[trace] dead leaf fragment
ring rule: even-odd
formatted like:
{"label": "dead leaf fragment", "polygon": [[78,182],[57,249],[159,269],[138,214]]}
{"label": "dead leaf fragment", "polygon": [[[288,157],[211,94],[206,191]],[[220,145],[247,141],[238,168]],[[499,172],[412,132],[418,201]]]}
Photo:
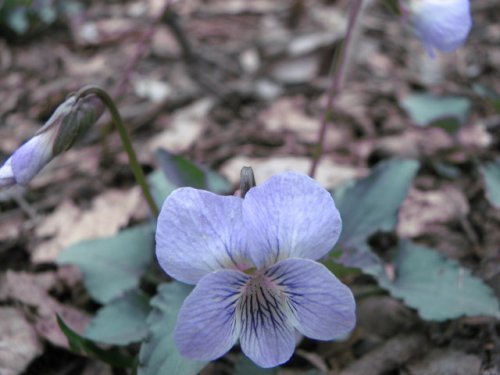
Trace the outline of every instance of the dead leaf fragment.
{"label": "dead leaf fragment", "polygon": [[[253,158],[242,156],[238,156],[226,162],[221,168],[221,172],[234,184],[238,184],[240,177],[240,171],[243,166],[252,166],[256,177],[257,183],[261,183],[273,175],[287,171],[291,171],[304,173],[308,173],[311,163],[310,158],[304,157],[291,157]],[[338,164],[330,159],[324,158],[319,163],[315,179],[324,187],[329,188],[337,186],[345,181],[365,175],[366,171],[360,168]]]}
{"label": "dead leaf fragment", "polygon": [[159,148],[164,148],[170,152],[176,153],[184,151],[194,143],[201,135],[206,125],[206,116],[215,103],[212,99],[202,99],[181,110],[178,110],[171,118],[166,130],[154,137],[148,146],[152,153]]}
{"label": "dead leaf fragment", "polygon": [[[293,98],[285,97],[275,101],[271,106],[259,114],[259,120],[263,123],[267,130],[274,132],[280,132],[289,131],[297,135],[298,139],[303,142],[309,143],[313,143],[317,141],[317,135],[320,125],[320,120],[306,114],[304,110],[304,99],[300,97]],[[331,144],[330,140],[326,140],[327,144]]]}
{"label": "dead leaf fragment", "polygon": [[411,189],[399,212],[399,220],[397,228],[398,235],[405,237],[413,237],[418,236],[429,231],[429,228],[436,224],[442,224],[456,219],[469,213],[469,205],[463,193],[457,189],[451,186],[446,186],[442,190],[434,191],[422,191],[415,189]]}
{"label": "dead leaf fragment", "polygon": [[455,350],[447,349],[446,350],[434,349],[431,353],[420,360],[413,365],[410,365],[408,369],[405,373],[407,375],[435,375],[448,374],[461,375],[480,374],[481,360],[478,356]]}
{"label": "dead leaf fragment", "polygon": [[130,219],[138,211],[143,203],[141,192],[137,186],[129,190],[121,190],[113,189],[105,192],[94,199],[89,210],[81,211],[72,201],[65,201],[37,227],[35,233],[38,238],[50,238],[38,244],[32,254],[32,261],[36,263],[47,262],[53,262],[64,248],[72,244],[86,239],[107,237],[115,234],[128,223]]}
{"label": "dead leaf fragment", "polygon": [[465,147],[472,149],[483,149],[489,147],[493,141],[493,137],[487,130],[485,125],[480,123],[474,126],[467,126],[460,129],[458,133],[458,137],[461,144]]}
{"label": "dead leaf fragment", "polygon": [[26,319],[22,311],[18,309],[9,307],[0,307],[0,375],[17,375],[23,372],[31,361],[43,352],[43,347],[35,331]]}
{"label": "dead leaf fragment", "polygon": [[37,333],[55,345],[68,348],[68,344],[66,338],[59,328],[56,321],[56,315],[60,315],[63,319],[70,327],[78,332],[83,332],[89,321],[89,317],[75,308],[61,304],[48,294],[49,285],[50,280],[43,281],[40,276],[27,273],[19,273],[11,271],[7,271],[7,273],[0,276],[0,301],[12,300],[34,309],[35,328]]}

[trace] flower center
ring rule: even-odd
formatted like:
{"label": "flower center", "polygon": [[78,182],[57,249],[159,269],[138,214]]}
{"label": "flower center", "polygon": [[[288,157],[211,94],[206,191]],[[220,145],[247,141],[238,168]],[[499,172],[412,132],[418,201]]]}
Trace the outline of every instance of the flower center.
{"label": "flower center", "polygon": [[256,270],[242,289],[242,293],[237,308],[242,324],[242,329],[249,329],[256,334],[264,326],[284,327],[287,323],[287,298],[278,285],[264,273],[264,270]]}

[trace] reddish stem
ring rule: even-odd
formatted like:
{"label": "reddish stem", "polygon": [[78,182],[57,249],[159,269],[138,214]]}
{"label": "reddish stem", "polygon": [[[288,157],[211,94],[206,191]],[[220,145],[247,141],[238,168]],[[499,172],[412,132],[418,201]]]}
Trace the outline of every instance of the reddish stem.
{"label": "reddish stem", "polygon": [[131,78],[136,69],[138,64],[149,50],[151,41],[155,31],[164,14],[166,13],[173,2],[172,0],[166,0],[154,16],[153,15],[149,21],[149,27],[141,34],[134,54],[125,68],[122,78],[113,90],[112,95],[115,99],[120,98],[124,95],[131,80]]}
{"label": "reddish stem", "polygon": [[356,23],[361,11],[363,0],[354,0],[352,4],[350,16],[348,22],[346,34],[342,43],[339,54],[334,59],[335,68],[331,74],[331,83],[328,89],[327,96],[327,102],[322,119],[315,151],[313,152],[312,163],[309,174],[313,178],[315,174],[321,157],[322,157],[327,127],[329,123],[328,118],[333,111],[335,103],[335,99],[341,88],[345,77],[346,67],[349,55],[349,50],[353,36]]}

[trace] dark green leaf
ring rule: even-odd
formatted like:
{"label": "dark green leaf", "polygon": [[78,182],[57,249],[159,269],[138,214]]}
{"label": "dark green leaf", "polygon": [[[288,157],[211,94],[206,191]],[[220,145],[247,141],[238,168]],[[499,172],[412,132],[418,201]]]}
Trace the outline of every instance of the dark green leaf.
{"label": "dark green leaf", "polygon": [[85,337],[98,342],[108,344],[125,345],[142,340],[146,335],[148,331],[146,320],[150,311],[149,298],[143,293],[137,290],[132,290],[124,295],[115,299],[99,310],[94,318],[87,327],[85,333]]}
{"label": "dark green leaf", "polygon": [[379,285],[390,292],[393,296],[403,299],[407,305],[417,309],[423,319],[439,321],[456,318],[462,316],[472,316],[485,315],[500,318],[499,303],[492,290],[482,280],[471,275],[470,271],[455,261],[446,259],[435,250],[414,244],[409,241],[401,241],[397,249],[395,257],[392,262],[395,267],[396,277],[392,282],[386,275],[381,265],[371,267],[369,271],[377,278]]}
{"label": "dark green leaf", "polygon": [[124,230],[114,237],[84,241],[70,246],[63,251],[57,260],[61,264],[74,264],[79,266],[84,276],[84,282],[90,295],[98,301],[104,304],[132,289],[136,288],[142,275],[152,259],[153,251],[153,227],[149,224]]}
{"label": "dark green leaf", "polygon": [[162,374],[193,375],[199,372],[206,364],[206,362],[193,361],[181,356],[176,347],[173,338],[173,334],[178,312],[184,300],[191,291],[193,287],[176,282],[171,282],[159,286],[157,295],[152,300],[150,305],[154,308],[149,315],[147,321],[149,328],[149,335],[142,345],[139,356],[140,362],[139,375],[157,375]]}
{"label": "dark green leaf", "polygon": [[278,368],[262,368],[258,366],[245,356],[241,356],[237,362],[236,362],[234,371],[234,375],[274,375],[278,374]]}
{"label": "dark green leaf", "polygon": [[116,367],[131,368],[135,367],[136,363],[134,359],[128,356],[122,354],[115,350],[105,350],[97,346],[95,343],[88,339],[81,336],[66,325],[62,319],[58,314],[57,318],[57,322],[61,330],[68,340],[71,349],[78,354],[84,354]]}
{"label": "dark green leaf", "polygon": [[483,98],[485,99],[493,105],[496,110],[496,111],[500,113],[500,95],[491,88],[485,85],[479,83],[475,84],[474,84],[473,88],[475,92]]}
{"label": "dark green leaf", "polygon": [[172,154],[167,151],[159,148],[156,152],[156,156],[167,179],[173,186],[178,187],[188,186],[200,189],[204,189],[223,194],[228,193],[231,187],[230,183],[223,177],[204,166],[196,164],[180,156]]}
{"label": "dark green leaf", "polygon": [[484,179],[486,191],[486,195],[491,204],[496,208],[500,208],[500,157],[495,161],[487,164],[482,167],[481,170]]}
{"label": "dark green leaf", "polygon": [[157,205],[161,207],[165,199],[175,190],[175,186],[167,180],[163,172],[159,170],[157,170],[148,175],[148,180],[152,195]]}
{"label": "dark green leaf", "polygon": [[188,186],[200,189],[205,188],[205,176],[202,170],[192,162],[180,156],[171,153],[163,149],[157,149],[155,154],[161,168],[168,180],[176,187],[181,187]]}
{"label": "dark green leaf", "polygon": [[458,128],[466,123],[470,110],[471,105],[470,100],[464,97],[441,97],[425,93],[420,93],[407,96],[401,101],[401,105],[408,113],[416,125],[425,126],[434,125],[432,126],[441,127],[450,132],[455,132]]}
{"label": "dark green leaf", "polygon": [[[411,183],[419,167],[419,162],[412,160],[394,159],[379,163],[373,170],[369,176],[335,190],[333,194],[343,221],[343,226],[340,241],[342,248],[350,248],[364,243],[368,237],[377,231],[392,231],[396,224],[399,207],[405,198]],[[356,264],[347,263],[348,266],[356,266]]]}

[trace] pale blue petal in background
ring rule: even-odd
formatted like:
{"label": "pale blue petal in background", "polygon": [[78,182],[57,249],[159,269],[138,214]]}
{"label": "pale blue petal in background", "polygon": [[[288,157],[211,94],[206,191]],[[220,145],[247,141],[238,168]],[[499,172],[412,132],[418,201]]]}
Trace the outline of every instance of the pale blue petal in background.
{"label": "pale blue petal in background", "polygon": [[472,24],[470,9],[469,0],[412,0],[410,3],[410,11],[412,23],[415,31],[431,56],[434,56],[434,49],[444,52],[450,52],[455,50],[461,46],[465,41],[470,31]]}

